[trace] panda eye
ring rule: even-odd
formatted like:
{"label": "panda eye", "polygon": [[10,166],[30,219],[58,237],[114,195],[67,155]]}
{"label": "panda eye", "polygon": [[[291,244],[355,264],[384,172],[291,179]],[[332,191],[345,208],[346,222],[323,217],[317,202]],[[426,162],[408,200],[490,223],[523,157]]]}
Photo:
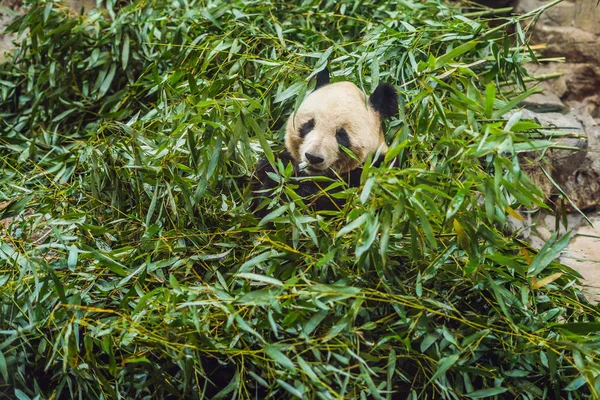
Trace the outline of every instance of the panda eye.
{"label": "panda eye", "polygon": [[315,126],[315,119],[311,119],[305,123],[300,127],[299,134],[300,138],[304,138],[307,134],[313,130]]}
{"label": "panda eye", "polygon": [[351,146],[350,140],[347,131],[343,128],[339,128],[336,132],[336,139],[339,145],[340,145],[349,149]]}

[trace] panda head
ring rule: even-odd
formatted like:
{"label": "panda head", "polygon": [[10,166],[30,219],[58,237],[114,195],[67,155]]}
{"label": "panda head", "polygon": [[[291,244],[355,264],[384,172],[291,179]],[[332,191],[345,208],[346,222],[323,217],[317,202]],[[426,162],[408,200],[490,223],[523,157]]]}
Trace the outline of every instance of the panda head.
{"label": "panda head", "polygon": [[[341,173],[347,172],[357,167],[365,161],[368,155],[374,153],[379,149],[382,154],[387,151],[382,128],[382,119],[398,114],[398,105],[397,96],[393,87],[385,83],[380,84],[368,99],[356,85],[350,82],[329,83],[329,73],[326,68],[318,74],[316,89],[301,104],[288,120],[286,127],[285,144],[288,151],[298,163],[306,163],[309,174],[325,174],[330,171]],[[340,146],[347,148],[354,154],[355,158],[346,153]]]}

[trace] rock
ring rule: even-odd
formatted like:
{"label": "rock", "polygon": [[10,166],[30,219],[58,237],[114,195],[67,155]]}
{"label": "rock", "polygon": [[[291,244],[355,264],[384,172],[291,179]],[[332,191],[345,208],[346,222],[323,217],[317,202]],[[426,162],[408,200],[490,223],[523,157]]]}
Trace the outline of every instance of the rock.
{"label": "rock", "polygon": [[[597,150],[600,148],[600,127],[586,110],[585,106],[575,104],[571,114],[581,121],[586,137],[586,147],[593,151],[581,152],[577,158],[567,155],[568,159],[572,160],[573,166],[570,162],[562,163],[558,163],[563,167],[558,167],[553,170],[552,176],[559,184],[565,193],[578,208],[582,210],[587,210],[595,208],[600,204],[600,155]],[[565,207],[567,211],[572,212],[577,210],[568,202]],[[556,160],[550,161],[554,164]],[[580,157],[582,153],[585,157]]]}
{"label": "rock", "polygon": [[[547,154],[547,158],[550,164],[551,170],[561,169],[562,171],[573,172],[576,167],[582,162],[585,157],[585,152],[588,146],[587,139],[583,125],[572,110],[569,114],[563,114],[556,112],[539,113],[528,110],[521,110],[521,119],[529,119],[537,122],[544,128],[553,130],[563,133],[572,133],[578,136],[568,137],[557,137],[552,140],[560,146],[574,148],[572,149],[551,149]],[[573,149],[580,149],[584,151],[577,151]],[[510,118],[510,114],[505,117]]]}
{"label": "rock", "polygon": [[[541,15],[537,23],[538,25],[559,26],[573,26],[575,15],[575,6],[574,2],[564,1],[548,9],[543,13]],[[540,0],[521,0],[516,8],[516,13],[523,14],[532,11],[544,5],[548,1]]]}
{"label": "rock", "polygon": [[575,101],[569,102],[572,106],[576,104],[581,106],[585,111],[585,113],[590,114],[591,118],[596,120],[595,123],[598,124],[598,117],[600,117],[600,94],[596,95],[585,97],[581,102]]}
{"label": "rock", "polygon": [[96,1],[94,0],[71,0],[67,1],[71,8],[76,11],[82,13],[90,12],[92,10],[96,8]]}
{"label": "rock", "polygon": [[573,26],[575,17],[575,3],[572,3],[564,1],[548,9],[546,12],[542,14],[541,21],[539,22],[550,26]]}
{"label": "rock", "polygon": [[558,96],[550,90],[548,85],[545,85],[545,91],[542,93],[537,93],[531,96],[521,103],[521,105],[529,110],[536,112],[563,112],[566,108],[565,106]]}
{"label": "rock", "polygon": [[[575,213],[571,214],[567,214],[567,224],[566,228],[563,224],[562,217],[558,216],[559,222],[559,234],[562,235],[581,226],[584,220],[583,216],[579,213]],[[545,228],[547,232],[556,232],[556,224],[557,216],[551,214],[543,213],[545,214],[540,216],[540,226],[535,229],[541,232]],[[548,237],[545,239],[549,239],[549,235]]]}
{"label": "rock", "polygon": [[587,297],[596,301],[600,300],[599,292],[600,286],[600,215],[594,214],[588,216],[593,225],[585,224],[577,229],[574,237],[569,244],[566,250],[561,256],[560,261],[578,271],[584,277],[584,286],[587,292]]}
{"label": "rock", "polygon": [[597,0],[580,0],[575,3],[574,25],[582,29],[596,34],[600,34],[600,7],[598,7]]}
{"label": "rock", "polygon": [[[595,172],[591,167],[589,160],[585,160],[587,161],[581,165],[572,173],[568,175],[559,172],[558,177],[559,185],[572,202],[582,211],[594,209],[600,204],[600,175]],[[569,203],[565,203],[565,209],[569,212],[574,212],[577,210]]]}
{"label": "rock", "polygon": [[538,8],[544,4],[544,0],[520,0],[517,6],[515,11],[520,14],[526,13]]}
{"label": "rock", "polygon": [[[595,34],[600,33],[600,7],[597,6],[597,0],[572,0],[568,1],[564,1],[549,8],[541,15],[537,25],[553,26],[574,27]],[[521,14],[534,10],[548,2],[544,0],[521,0],[516,7],[516,11]]]}
{"label": "rock", "polygon": [[23,6],[23,1],[21,0],[0,0],[0,6],[4,6],[14,10]]}
{"label": "rock", "polygon": [[[575,66],[571,69],[566,77],[567,92],[565,94],[569,99],[574,100],[584,99],[586,97],[596,95],[600,88],[600,62],[600,58],[597,64],[582,64]],[[600,50],[600,41],[597,46]]]}
{"label": "rock", "polygon": [[[543,162],[548,166],[547,170],[570,199],[582,210],[598,208],[600,203],[600,7],[597,0],[566,0],[546,10],[540,17],[532,32],[532,44],[547,44],[539,52],[545,57],[565,57],[566,63],[548,63],[544,65],[527,65],[530,76],[541,76],[558,72],[563,76],[545,82],[564,104],[572,108],[567,115],[561,116],[551,113],[545,117],[538,112],[545,110],[539,103],[545,104],[549,99],[533,98],[537,104],[522,104],[535,113],[527,115],[524,110],[524,117],[534,118],[544,125],[572,125],[578,133],[584,132],[583,138],[560,139],[561,144],[572,145],[586,151],[555,150],[549,151]],[[572,267],[582,274],[588,299],[600,301],[600,213],[590,217],[594,226],[588,226],[579,213],[567,214],[569,229],[576,229],[576,235],[561,258],[562,262]],[[532,234],[528,240],[538,249],[550,238],[550,232],[555,230],[555,219],[542,210],[536,220]],[[524,158],[521,164],[522,168],[543,191],[549,200],[559,193],[542,173],[540,168],[526,155],[519,155]],[[531,11],[545,4],[547,0],[520,0],[516,11],[522,13]],[[565,206],[568,212],[574,211],[574,207],[567,202]],[[560,226],[561,234],[566,229]]]}
{"label": "rock", "polygon": [[544,245],[546,241],[546,240],[543,239],[534,235],[532,235],[529,239],[529,245],[533,248],[539,251]]}
{"label": "rock", "polygon": [[553,26],[541,25],[537,24],[533,37],[534,42],[539,43],[547,43],[547,46],[541,50],[542,54],[547,57],[565,57],[567,62],[576,63],[590,63],[597,64],[600,60],[600,39],[593,33],[574,27]]}
{"label": "rock", "polygon": [[596,174],[600,175],[600,152],[597,150],[600,149],[600,122],[596,121],[589,113],[589,109],[586,102],[573,102],[572,106],[575,112],[583,124],[588,140],[588,147],[593,150],[587,153],[587,157],[591,163],[591,167]]}
{"label": "rock", "polygon": [[535,235],[544,241],[548,241],[551,237],[552,233],[549,229],[544,226],[536,226],[535,229]]}
{"label": "rock", "polygon": [[539,64],[531,63],[524,66],[529,76],[536,77],[542,77],[550,75],[554,76],[559,75],[558,77],[554,77],[545,81],[544,82],[545,86],[558,96],[561,100],[565,100],[565,95],[568,90],[566,83],[566,75],[568,74],[569,68],[573,64],[557,63],[549,63]]}
{"label": "rock", "polygon": [[[529,64],[525,67],[530,76],[542,76],[547,75],[562,74],[562,76],[554,79],[550,79],[544,82],[545,86],[551,91],[555,93],[562,101],[581,101],[589,97],[595,98],[600,92],[600,64],[551,63],[547,64]],[[598,109],[596,102],[592,100],[592,105],[595,109],[591,112],[594,116]]]}
{"label": "rock", "polygon": [[[543,57],[562,57],[566,60],[566,64],[552,63],[546,66],[528,66],[528,71],[533,75],[540,75],[556,72],[563,73],[562,77],[549,81],[548,84],[559,98],[565,103],[575,100],[587,102],[590,114],[595,117],[600,117],[600,7],[597,0],[567,0],[553,6],[543,12],[532,30],[531,43],[544,45],[539,51]],[[543,0],[521,0],[515,11],[522,13],[530,12],[548,2]]]}
{"label": "rock", "polygon": [[[555,142],[559,145],[573,149],[552,149],[547,152],[544,161],[544,168],[569,198],[575,206],[566,200],[565,209],[569,212],[576,211],[576,207],[582,210],[588,210],[600,206],[600,161],[595,152],[588,152],[588,134],[594,144],[600,139],[600,131],[592,117],[580,108],[571,110],[569,114],[552,113],[537,113],[527,110],[522,110],[522,118],[535,120],[541,125],[546,128],[556,127],[558,132],[569,132],[579,135],[575,137],[556,137]],[[520,156],[521,168],[542,190],[547,201],[561,193],[547,178],[540,167],[538,159],[539,155],[530,156],[526,153]]]}

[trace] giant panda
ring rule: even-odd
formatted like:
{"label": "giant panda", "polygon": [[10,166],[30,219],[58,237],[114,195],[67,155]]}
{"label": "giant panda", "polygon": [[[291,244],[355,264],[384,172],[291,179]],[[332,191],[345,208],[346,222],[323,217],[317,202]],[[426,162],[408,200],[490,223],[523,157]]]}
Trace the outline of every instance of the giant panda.
{"label": "giant panda", "polygon": [[[328,69],[326,68],[317,74],[315,88],[291,115],[287,121],[285,131],[285,150],[276,156],[285,165],[291,163],[293,167],[293,176],[299,178],[317,175],[344,180],[348,187],[359,187],[363,164],[370,155],[380,154],[373,164],[379,167],[388,148],[386,144],[382,127],[382,120],[398,114],[398,97],[392,85],[382,82],[368,98],[354,83],[347,81],[331,83]],[[274,168],[266,159],[262,159],[256,165],[251,187],[253,194],[251,209],[259,217],[266,215],[269,201],[262,201],[274,197],[273,191],[280,183],[273,178]],[[331,196],[333,191],[324,192],[329,182],[309,180],[297,180],[298,188],[294,191],[312,208],[318,210],[334,210],[342,207],[343,203]],[[354,156],[349,155],[343,148],[348,149]],[[337,191],[342,190],[338,185]]]}

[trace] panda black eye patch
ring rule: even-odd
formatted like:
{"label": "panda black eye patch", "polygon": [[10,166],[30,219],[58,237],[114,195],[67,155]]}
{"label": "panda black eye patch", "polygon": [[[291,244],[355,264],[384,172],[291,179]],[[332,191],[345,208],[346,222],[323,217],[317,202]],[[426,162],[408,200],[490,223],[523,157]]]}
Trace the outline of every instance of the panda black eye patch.
{"label": "panda black eye patch", "polygon": [[315,125],[315,121],[314,119],[310,119],[310,120],[306,122],[300,127],[299,134],[300,137],[303,138],[310,132],[314,129]]}
{"label": "panda black eye patch", "polygon": [[349,149],[351,146],[350,140],[347,131],[343,128],[339,128],[336,132],[336,139],[339,145],[340,145]]}

